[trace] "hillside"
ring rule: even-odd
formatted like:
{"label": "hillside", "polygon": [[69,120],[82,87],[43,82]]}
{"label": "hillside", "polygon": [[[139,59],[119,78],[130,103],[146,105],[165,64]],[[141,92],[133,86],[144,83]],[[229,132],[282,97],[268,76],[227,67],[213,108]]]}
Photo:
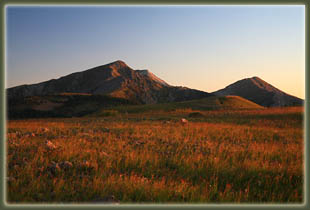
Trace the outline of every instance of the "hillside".
{"label": "hillside", "polygon": [[239,96],[254,102],[262,106],[269,107],[297,106],[303,105],[303,100],[294,96],[292,96],[276,88],[258,77],[251,77],[253,78],[248,78],[240,80],[222,89],[212,93],[219,96],[223,96],[234,95]]}
{"label": "hillside", "polygon": [[[241,110],[260,109],[264,109],[264,107],[245,99],[237,96],[212,96],[206,98],[194,100],[179,102],[164,103],[158,104],[137,105],[133,105],[113,107],[113,109],[121,113],[140,113],[152,111],[172,111],[180,109],[188,109],[200,111],[217,110]],[[103,113],[107,113],[106,110],[113,110],[108,108],[109,109],[103,109],[96,112],[93,116],[99,115]]]}

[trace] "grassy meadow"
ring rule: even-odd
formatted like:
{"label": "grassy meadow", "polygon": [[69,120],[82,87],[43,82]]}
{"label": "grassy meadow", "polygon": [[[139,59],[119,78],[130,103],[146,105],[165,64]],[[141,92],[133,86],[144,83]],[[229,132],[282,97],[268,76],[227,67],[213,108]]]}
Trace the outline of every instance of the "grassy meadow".
{"label": "grassy meadow", "polygon": [[[191,109],[157,110],[138,112],[126,112],[116,109],[106,110],[97,116],[91,115],[87,117],[9,120],[7,124],[7,146],[6,150],[7,172],[7,203],[164,203],[269,203],[303,203],[303,153],[304,149],[303,130],[303,107],[292,107],[290,108],[273,108],[231,111],[227,110],[196,111]],[[189,122],[183,125],[180,121],[181,118],[186,118]]]}

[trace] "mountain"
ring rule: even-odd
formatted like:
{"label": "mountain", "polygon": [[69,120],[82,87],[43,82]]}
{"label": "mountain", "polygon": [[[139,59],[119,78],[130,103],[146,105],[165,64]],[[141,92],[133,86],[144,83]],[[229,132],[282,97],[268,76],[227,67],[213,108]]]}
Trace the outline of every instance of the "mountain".
{"label": "mountain", "polygon": [[197,99],[210,96],[213,94],[197,90],[181,87],[171,86],[147,70],[134,70],[122,61],[119,60],[114,62],[93,68],[85,71],[73,73],[64,77],[30,85],[23,85],[7,89],[7,95],[9,100],[17,98],[21,98],[33,96],[38,96],[51,95],[65,93],[79,93],[97,95],[105,95],[129,100],[136,103],[149,104]]}
{"label": "mountain", "polygon": [[233,95],[239,96],[249,100],[262,106],[269,107],[297,106],[303,105],[303,100],[294,96],[288,94],[276,88],[258,77],[251,77],[253,78],[248,78],[240,80],[228,86],[223,89],[213,92],[213,94],[220,96],[224,96]]}

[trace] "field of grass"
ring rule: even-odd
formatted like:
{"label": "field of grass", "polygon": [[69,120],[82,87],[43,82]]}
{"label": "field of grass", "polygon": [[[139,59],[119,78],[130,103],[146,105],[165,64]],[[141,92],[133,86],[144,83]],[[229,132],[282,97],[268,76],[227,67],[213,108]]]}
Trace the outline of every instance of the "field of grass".
{"label": "field of grass", "polygon": [[[110,110],[98,117],[38,119],[10,120],[7,125],[7,199],[8,203],[117,203],[258,203],[303,203],[303,147],[303,108],[299,108],[275,108],[252,110],[240,110],[194,111],[190,109],[158,110],[132,113]],[[180,123],[180,118],[186,118],[189,122],[184,125]]]}

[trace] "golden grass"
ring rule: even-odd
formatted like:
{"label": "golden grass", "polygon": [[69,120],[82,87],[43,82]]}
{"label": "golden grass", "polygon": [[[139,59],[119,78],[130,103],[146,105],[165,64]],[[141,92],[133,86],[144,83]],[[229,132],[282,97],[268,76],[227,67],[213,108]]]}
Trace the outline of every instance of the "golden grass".
{"label": "golden grass", "polygon": [[[178,122],[179,117],[186,117],[192,110],[187,109],[161,113],[129,114],[103,118],[43,119],[29,120],[14,120],[8,122],[7,154],[8,202],[92,202],[96,201],[109,202],[108,198],[113,197],[112,202],[120,201],[122,203],[134,202],[169,203],[183,202],[200,203],[229,202],[279,203],[288,202],[303,202],[303,135],[302,118],[303,110],[299,108],[271,109],[244,111],[203,111],[205,118],[191,121],[185,126]],[[59,169],[54,175],[48,172],[51,161],[57,162],[70,161],[74,166],[68,170]],[[46,139],[56,145],[57,149],[51,150],[46,148]]]}

